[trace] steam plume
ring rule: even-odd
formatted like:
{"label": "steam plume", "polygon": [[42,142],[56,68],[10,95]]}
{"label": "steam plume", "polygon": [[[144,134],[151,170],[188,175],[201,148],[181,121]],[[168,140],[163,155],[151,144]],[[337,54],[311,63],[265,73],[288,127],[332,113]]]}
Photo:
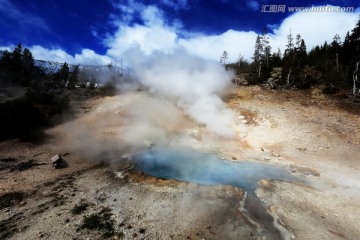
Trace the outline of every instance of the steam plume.
{"label": "steam plume", "polygon": [[222,94],[226,93],[230,84],[233,73],[224,69],[220,64],[192,56],[181,49],[177,50],[172,53],[154,53],[150,55],[146,55],[139,50],[134,49],[125,54],[124,58],[131,67],[132,77],[138,80],[133,84],[145,86],[146,91],[138,91],[121,89],[119,96],[109,97],[98,99],[92,102],[93,110],[73,121],[58,127],[54,131],[59,131],[63,137],[62,145],[68,144],[69,148],[83,149],[89,157],[97,159],[100,155],[115,161],[119,160],[119,152],[132,152],[154,143],[160,146],[193,146],[195,139],[189,132],[199,128],[213,136],[218,136],[231,139],[236,136],[235,117],[233,112],[225,106],[221,99]]}
{"label": "steam plume", "polygon": [[149,88],[150,92],[157,96],[163,97],[173,102],[184,111],[199,124],[206,125],[207,129],[223,137],[231,138],[235,136],[234,125],[234,116],[232,112],[226,108],[220,97],[224,93],[225,93],[231,82],[230,80],[233,76],[233,72],[227,71],[218,63],[192,56],[183,50],[179,49],[170,54],[159,52],[154,53],[151,55],[145,55],[142,51],[134,50],[125,54],[134,71],[136,78],[144,85]]}

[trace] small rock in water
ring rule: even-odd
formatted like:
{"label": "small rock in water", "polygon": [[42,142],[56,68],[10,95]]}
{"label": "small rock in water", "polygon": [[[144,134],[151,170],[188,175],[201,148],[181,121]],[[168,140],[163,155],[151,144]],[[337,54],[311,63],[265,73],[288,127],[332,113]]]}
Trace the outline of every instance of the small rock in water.
{"label": "small rock in water", "polygon": [[201,135],[199,130],[193,130],[191,133],[192,137],[199,141],[201,140]]}

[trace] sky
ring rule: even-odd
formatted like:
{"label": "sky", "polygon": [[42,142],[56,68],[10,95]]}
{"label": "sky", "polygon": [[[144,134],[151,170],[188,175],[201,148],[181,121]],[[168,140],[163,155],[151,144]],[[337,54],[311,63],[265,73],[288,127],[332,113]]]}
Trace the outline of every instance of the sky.
{"label": "sky", "polygon": [[[236,62],[241,56],[251,61],[254,50],[256,35],[263,33],[265,28],[268,33],[272,50],[276,52],[285,48],[287,35],[291,32],[293,35],[300,34],[305,41],[308,50],[317,45],[327,42],[331,42],[335,34],[339,34],[342,41],[347,31],[354,28],[360,16],[360,4],[358,0],[297,1],[243,0],[104,0],[32,0],[0,0],[0,49],[7,49],[11,51],[19,43],[30,49],[36,59],[47,60],[77,64],[97,64],[104,65],[115,62],[126,61],[126,57],[133,49],[137,49],[148,55],[158,52],[171,53],[180,48],[195,56],[214,61],[218,61],[225,50],[229,55],[228,62]],[[312,7],[311,11],[291,11],[292,6],[301,8]],[[326,10],[318,6],[327,6]]]}

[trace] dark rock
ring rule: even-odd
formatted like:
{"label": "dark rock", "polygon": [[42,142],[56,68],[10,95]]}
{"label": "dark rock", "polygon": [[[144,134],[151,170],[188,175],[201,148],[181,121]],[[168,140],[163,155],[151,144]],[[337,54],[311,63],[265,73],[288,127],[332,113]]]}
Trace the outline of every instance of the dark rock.
{"label": "dark rock", "polygon": [[67,165],[66,161],[64,161],[62,157],[58,154],[56,155],[55,155],[51,158],[51,162],[52,162],[54,168],[57,169],[67,167]]}

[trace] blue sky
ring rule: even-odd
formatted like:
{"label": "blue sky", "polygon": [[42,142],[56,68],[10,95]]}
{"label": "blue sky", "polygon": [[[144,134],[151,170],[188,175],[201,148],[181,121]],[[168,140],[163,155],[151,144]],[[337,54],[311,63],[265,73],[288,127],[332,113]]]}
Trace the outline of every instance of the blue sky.
{"label": "blue sky", "polygon": [[[286,36],[290,31],[294,34],[300,33],[309,48],[322,43],[326,40],[331,41],[332,37],[337,33],[343,38],[346,32],[354,27],[360,15],[360,3],[356,1],[280,1],[258,0],[245,1],[241,0],[149,0],[145,1],[125,0],[46,0],[0,0],[0,49],[11,49],[20,42],[31,50],[36,58],[75,63],[102,64],[119,59],[130,49],[137,47],[148,55],[156,51],[170,52],[178,48],[183,48],[194,55],[217,61],[224,50],[229,52],[229,61],[235,61],[241,55],[250,60],[252,54],[256,35],[261,32],[265,27],[269,29],[271,44],[275,52],[279,48],[283,49],[286,44]],[[348,7],[354,7],[351,12],[290,12],[288,7],[301,7],[322,6],[326,5]],[[270,5],[286,5],[285,11],[274,13],[268,12]],[[263,6],[267,12],[262,12]]]}

